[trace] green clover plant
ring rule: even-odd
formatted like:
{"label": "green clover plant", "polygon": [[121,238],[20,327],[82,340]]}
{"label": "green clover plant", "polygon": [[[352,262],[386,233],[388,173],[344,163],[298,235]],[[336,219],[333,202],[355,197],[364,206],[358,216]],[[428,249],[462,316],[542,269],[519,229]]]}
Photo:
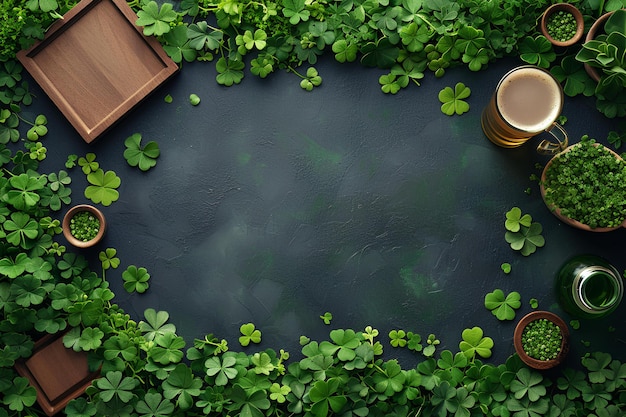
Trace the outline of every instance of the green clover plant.
{"label": "green clover plant", "polygon": [[135,133],[126,139],[124,143],[126,147],[123,155],[129,165],[135,167],[139,167],[139,170],[146,171],[155,166],[157,162],[156,160],[160,155],[160,150],[158,144],[154,141],[150,141],[142,147],[141,145],[142,135],[139,133]]}
{"label": "green clover plant", "polygon": [[460,82],[455,85],[454,89],[447,87],[440,91],[438,97],[441,103],[441,111],[445,114],[451,116],[455,114],[460,115],[468,111],[470,107],[468,103],[463,100],[470,96],[471,90],[462,83]]}
{"label": "green clover plant", "polygon": [[484,299],[484,304],[486,308],[492,312],[492,314],[498,318],[498,320],[513,320],[515,317],[515,310],[521,307],[521,295],[515,291],[511,292],[505,296],[504,292],[501,289],[497,289],[492,292],[487,294]]}

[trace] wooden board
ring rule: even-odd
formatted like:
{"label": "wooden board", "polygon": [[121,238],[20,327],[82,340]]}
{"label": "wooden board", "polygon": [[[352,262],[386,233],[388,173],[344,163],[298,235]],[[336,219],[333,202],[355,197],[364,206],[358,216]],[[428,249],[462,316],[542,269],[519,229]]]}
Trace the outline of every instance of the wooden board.
{"label": "wooden board", "polygon": [[20,51],[17,56],[19,60],[88,144],[96,139],[148,95],[176,72],[179,68],[167,55],[156,38],[144,36],[141,28],[134,24],[138,17],[124,0],[83,0],[73,8],[49,30],[45,38],[25,51]]}
{"label": "wooden board", "polygon": [[62,335],[47,335],[35,343],[33,354],[28,360],[16,362],[15,367],[18,373],[29,380],[30,385],[37,390],[37,401],[45,413],[49,416],[56,414],[66,406],[69,401],[83,394],[92,381],[99,376],[99,372],[90,372],[88,368],[87,353],[82,351],[78,352],[64,347],[62,340]]}

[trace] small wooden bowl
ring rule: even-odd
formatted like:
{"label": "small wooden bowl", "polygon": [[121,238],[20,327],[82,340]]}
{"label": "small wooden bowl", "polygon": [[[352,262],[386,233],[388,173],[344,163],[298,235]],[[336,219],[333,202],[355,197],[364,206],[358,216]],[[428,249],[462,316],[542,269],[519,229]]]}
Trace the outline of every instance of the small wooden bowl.
{"label": "small wooden bowl", "polygon": [[[517,353],[521,360],[527,365],[532,368],[540,370],[550,369],[560,364],[565,358],[569,350],[569,331],[566,323],[560,317],[553,313],[546,311],[534,311],[523,317],[518,323],[514,332],[514,346]],[[561,350],[556,359],[544,361],[533,358],[526,354],[522,346],[522,334],[526,326],[531,322],[543,318],[547,319],[555,324],[560,328],[562,337]]]}
{"label": "small wooden bowl", "polygon": [[[556,3],[547,8],[541,17],[540,28],[541,33],[547,38],[549,42],[556,46],[563,47],[568,47],[578,42],[582,38],[584,31],[584,21],[582,13],[574,6],[568,3]],[[565,41],[560,41],[553,38],[548,32],[547,25],[548,20],[551,15],[560,11],[564,11],[573,15],[576,21],[576,31],[573,37]]]}
{"label": "small wooden bowl", "polygon": [[[87,248],[95,245],[103,238],[106,228],[106,221],[102,212],[98,209],[90,205],[77,205],[68,210],[63,219],[62,226],[63,235],[70,244],[76,247],[83,248]],[[91,213],[98,218],[100,224],[100,228],[96,236],[92,239],[88,241],[82,241],[76,238],[71,234],[70,227],[70,221],[74,215],[81,211],[86,211]]]}

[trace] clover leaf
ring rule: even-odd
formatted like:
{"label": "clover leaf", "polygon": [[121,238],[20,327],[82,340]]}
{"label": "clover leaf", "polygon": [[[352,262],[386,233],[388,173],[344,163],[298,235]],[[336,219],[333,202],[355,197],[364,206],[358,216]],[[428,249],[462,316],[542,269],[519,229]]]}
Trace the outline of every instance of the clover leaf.
{"label": "clover leaf", "polygon": [[190,24],[187,29],[187,36],[189,40],[189,46],[194,49],[199,51],[205,48],[211,50],[216,50],[218,49],[223,38],[223,31],[214,30],[204,21],[199,22]]}
{"label": "clover leaf", "polygon": [[483,358],[490,358],[492,353],[491,349],[494,345],[493,339],[489,337],[485,337],[483,334],[483,330],[479,327],[472,327],[474,328],[462,330],[462,340],[459,345],[459,349],[468,359],[473,360],[477,354]]}
{"label": "clover leaf", "polygon": [[194,403],[194,397],[201,395],[202,380],[194,375],[190,367],[184,364],[178,364],[171,372],[162,385],[163,389],[163,396],[167,399],[171,400],[176,399],[176,405],[182,410],[186,410],[192,407]]}
{"label": "clover leaf", "polygon": [[218,357],[211,357],[205,361],[206,373],[209,376],[215,376],[215,385],[220,386],[226,385],[230,379],[234,379],[238,373],[237,369],[235,369],[236,361],[235,357],[224,355],[222,358]]}
{"label": "clover leaf", "polygon": [[138,401],[135,407],[136,411],[143,416],[153,416],[157,417],[164,416],[168,416],[173,414],[175,410],[175,405],[167,399],[162,398],[161,394],[157,392],[147,392],[142,400]]}
{"label": "clover leaf", "polygon": [[342,63],[347,62],[352,62],[356,60],[358,52],[358,47],[356,43],[350,43],[345,39],[337,39],[332,46],[332,50],[335,54],[335,58],[338,62]]}
{"label": "clover leaf", "polygon": [[438,97],[441,103],[443,103],[440,110],[445,114],[451,116],[454,114],[460,115],[468,111],[470,107],[468,103],[462,100],[470,96],[471,92],[470,88],[466,87],[463,83],[460,82],[455,85],[454,90],[450,87],[446,87],[440,91]]}
{"label": "clover leaf", "polygon": [[83,157],[78,158],[78,164],[81,168],[84,174],[87,175],[95,171],[99,168],[99,164],[96,160],[96,155],[93,153],[88,153]]}
{"label": "clover leaf", "polygon": [[240,331],[242,336],[239,337],[239,341],[242,346],[247,346],[251,343],[261,343],[261,334],[260,330],[256,329],[254,323],[247,323],[240,326]]}
{"label": "clover leaf", "polygon": [[119,193],[116,189],[121,185],[121,180],[114,171],[107,171],[106,172],[99,168],[97,170],[88,174],[87,179],[91,185],[87,186],[84,192],[85,197],[97,204],[100,203],[107,207],[119,199]]}
{"label": "clover leaf", "polygon": [[191,41],[188,37],[188,31],[184,25],[176,26],[176,27],[163,36],[164,45],[163,48],[173,61],[180,64],[184,60],[188,62],[192,62],[196,59],[198,52],[191,45]]}
{"label": "clover leaf", "polygon": [[244,76],[243,70],[245,65],[241,60],[228,59],[221,57],[216,64],[216,69],[218,73],[216,77],[217,82],[222,85],[227,86],[231,86],[234,84],[239,84]]}
{"label": "clover leaf", "polygon": [[143,333],[143,337],[147,340],[150,341],[154,340],[157,336],[166,334],[167,333],[176,333],[176,328],[174,324],[168,323],[169,317],[169,313],[166,311],[157,311],[152,308],[148,308],[144,312],[145,321],[141,320],[138,324],[138,329]]}
{"label": "clover leaf", "polygon": [[156,165],[156,160],[160,154],[160,150],[158,144],[153,141],[148,142],[143,148],[141,145],[142,135],[139,133],[135,133],[126,139],[124,143],[126,147],[123,155],[129,165],[133,167],[139,167],[140,170],[147,171]]}
{"label": "clover leaf", "polygon": [[513,320],[515,317],[515,310],[521,307],[521,295],[516,291],[511,292],[505,297],[504,293],[501,289],[497,289],[485,296],[484,303],[485,307],[492,312],[492,314],[502,321],[507,320]]}
{"label": "clover leaf", "polygon": [[556,59],[556,54],[553,49],[552,44],[548,41],[546,37],[542,35],[539,35],[535,38],[528,36],[523,39],[519,45],[520,57],[524,62],[532,65],[536,65],[542,68],[549,68],[551,63]]}
{"label": "clover leaf", "polygon": [[116,249],[112,248],[107,248],[106,250],[99,253],[99,259],[102,265],[102,270],[107,270],[111,268],[116,269],[120,264],[120,259],[116,257],[117,253]]}
{"label": "clover leaf", "polygon": [[545,239],[541,234],[543,230],[541,224],[534,222],[528,227],[522,226],[518,232],[507,231],[505,234],[505,239],[513,250],[518,250],[524,256],[528,256],[535,252],[538,247],[543,247],[545,244]]}
{"label": "clover leaf", "polygon": [[171,3],[163,3],[160,9],[156,1],[153,0],[143,5],[142,9],[137,12],[138,19],[136,20],[135,24],[139,26],[143,26],[143,33],[147,36],[160,36],[169,32],[171,28],[170,23],[175,21],[178,16]]}
{"label": "clover leaf", "polygon": [[528,214],[522,215],[521,209],[517,207],[514,207],[506,213],[505,228],[509,231],[514,232],[518,232],[522,226],[530,227],[532,221],[532,217]]}
{"label": "clover leaf", "polygon": [[301,21],[308,21],[311,12],[305,9],[306,0],[283,0],[283,15],[288,18],[290,23],[293,25],[297,25]]}
{"label": "clover leaf", "polygon": [[138,268],[134,265],[130,265],[122,274],[122,277],[124,282],[123,286],[126,291],[130,293],[134,291],[140,293],[144,293],[148,289],[149,285],[150,274],[148,273],[146,268],[142,267]]}
{"label": "clover leaf", "polygon": [[307,91],[311,91],[315,87],[321,85],[323,79],[319,75],[317,70],[313,67],[309,67],[307,70],[306,76],[301,80],[300,87]]}
{"label": "clover leaf", "polygon": [[407,334],[404,330],[392,330],[389,332],[390,344],[394,347],[402,347],[406,346],[407,342],[406,338]]}
{"label": "clover leaf", "polygon": [[131,377],[124,377],[121,371],[109,371],[101,378],[97,379],[94,383],[95,386],[100,389],[99,395],[102,400],[106,402],[110,401],[115,397],[124,403],[128,403],[133,399],[135,395],[132,391],[139,385],[139,381]]}

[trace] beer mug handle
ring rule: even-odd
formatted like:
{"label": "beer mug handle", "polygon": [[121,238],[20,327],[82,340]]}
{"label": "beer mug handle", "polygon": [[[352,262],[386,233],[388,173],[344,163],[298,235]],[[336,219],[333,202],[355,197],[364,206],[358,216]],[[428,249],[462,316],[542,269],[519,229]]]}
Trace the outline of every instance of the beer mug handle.
{"label": "beer mug handle", "polygon": [[[549,133],[556,139],[556,143],[545,139],[541,141],[537,148],[537,152],[541,154],[548,155],[553,155],[558,153],[562,151],[567,147],[568,143],[568,134],[562,126],[556,122],[554,122],[549,130],[545,131]],[[553,132],[554,128],[558,129],[563,137],[563,139],[561,139]]]}

